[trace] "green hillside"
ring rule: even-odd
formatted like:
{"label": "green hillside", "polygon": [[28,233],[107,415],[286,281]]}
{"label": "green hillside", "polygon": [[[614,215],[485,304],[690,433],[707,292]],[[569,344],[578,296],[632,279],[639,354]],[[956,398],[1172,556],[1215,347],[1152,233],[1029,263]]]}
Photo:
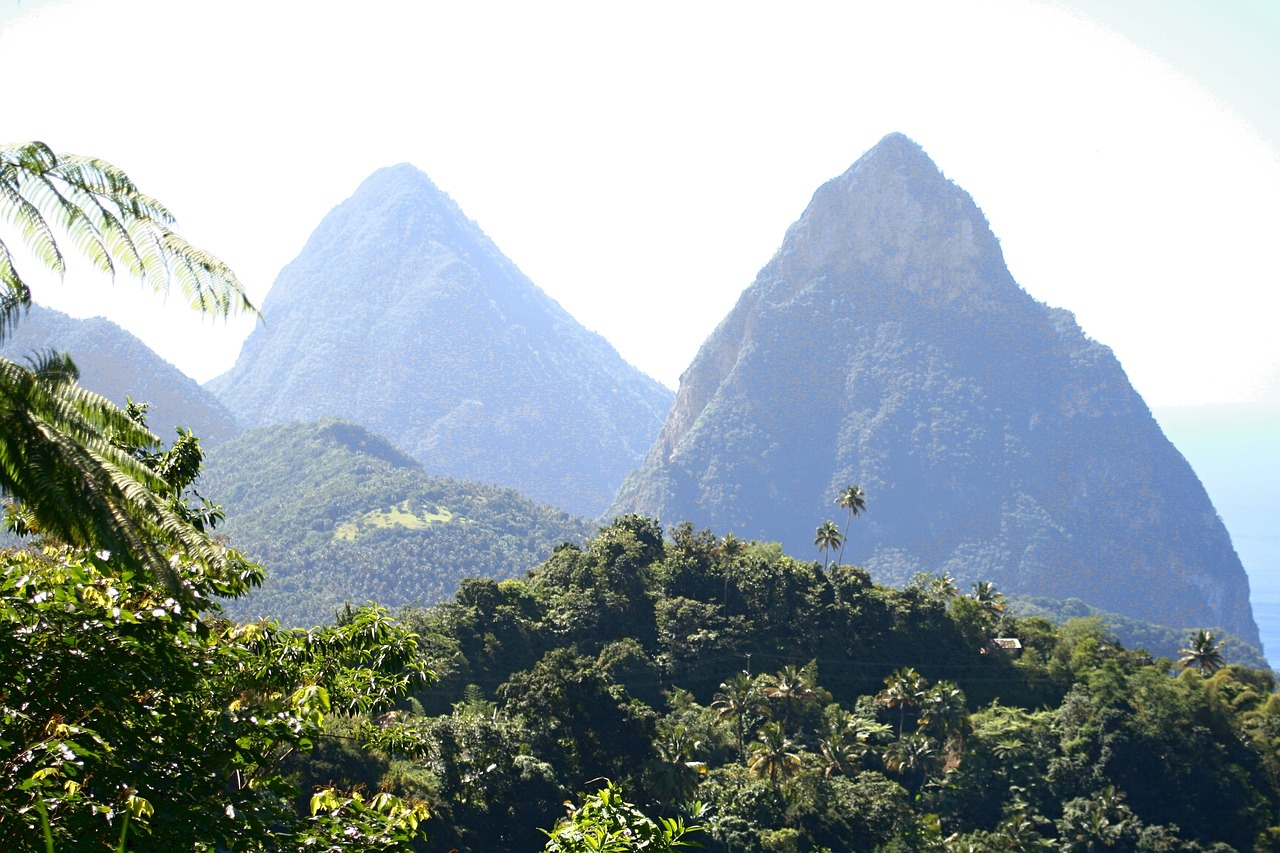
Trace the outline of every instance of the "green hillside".
{"label": "green hillside", "polygon": [[327,622],[344,602],[362,603],[371,599],[392,608],[406,603],[430,604],[452,596],[462,578],[473,576],[505,578],[519,575],[547,557],[561,541],[582,542],[594,529],[593,524],[531,501],[512,490],[430,476],[411,458],[381,438],[356,425],[330,420],[274,426],[254,430],[209,452],[201,492],[225,507],[228,522],[220,529],[236,547],[269,568],[263,588],[229,608],[236,618],[274,617],[291,626]]}

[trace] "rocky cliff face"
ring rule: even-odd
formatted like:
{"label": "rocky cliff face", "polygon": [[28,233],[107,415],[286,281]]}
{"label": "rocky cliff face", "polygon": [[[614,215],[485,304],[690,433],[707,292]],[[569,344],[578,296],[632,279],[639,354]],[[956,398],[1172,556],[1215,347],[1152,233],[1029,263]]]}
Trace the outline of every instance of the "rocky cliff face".
{"label": "rocky cliff face", "polygon": [[780,540],[792,554],[815,554],[814,530],[824,519],[845,520],[834,499],[847,484],[860,484],[867,493],[868,513],[852,523],[845,556],[886,580],[903,580],[916,571],[948,571],[962,580],[993,579],[1004,591],[1079,598],[1096,606],[1172,626],[1216,625],[1257,644],[1247,579],[1224,528],[1195,474],[1162,433],[1109,349],[1085,336],[1069,313],[1037,303],[1011,279],[995,236],[969,195],[945,179],[915,142],[894,133],[818,192],[777,253],[704,345],[683,378],[672,411],[642,467],[628,478],[609,512],[639,511],[671,523],[687,520],[742,537]]}
{"label": "rocky cliff face", "polygon": [[299,257],[283,270],[261,307],[266,322],[251,334],[233,370],[208,384],[247,427],[335,416],[357,422],[387,437],[421,461],[429,473],[511,486],[538,500],[582,515],[597,516],[656,435],[671,399],[671,392],[624,362],[603,338],[586,330],[525,277],[428,177],[408,164],[380,170],[321,222]]}
{"label": "rocky cliff face", "polygon": [[234,419],[215,397],[124,329],[104,318],[77,319],[52,309],[34,305],[0,349],[0,355],[20,363],[36,352],[50,349],[69,354],[79,369],[81,385],[123,406],[127,398],[150,404],[147,419],[151,430],[167,443],[173,438],[176,426],[189,428],[208,445],[235,437],[238,430]]}

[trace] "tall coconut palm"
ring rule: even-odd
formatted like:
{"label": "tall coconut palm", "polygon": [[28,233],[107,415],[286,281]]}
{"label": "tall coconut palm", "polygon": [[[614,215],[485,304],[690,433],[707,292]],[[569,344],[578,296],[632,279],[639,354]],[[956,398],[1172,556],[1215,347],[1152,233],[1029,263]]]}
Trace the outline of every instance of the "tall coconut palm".
{"label": "tall coconut palm", "polygon": [[716,711],[717,720],[733,722],[738,753],[745,759],[745,733],[768,716],[768,706],[756,682],[746,673],[740,672],[721,684],[719,692],[714,697],[711,708]]}
{"label": "tall coconut palm", "polygon": [[814,543],[824,555],[824,569],[827,568],[829,560],[829,550],[834,548],[843,542],[843,537],[838,528],[832,521],[827,520],[817,530]]}
{"label": "tall coconut palm", "polygon": [[737,559],[745,551],[745,544],[731,532],[726,534],[717,546],[716,553],[721,559],[724,583],[724,591],[722,605],[727,615],[727,600],[732,569]]}
{"label": "tall coconut palm", "polygon": [[1197,667],[1202,675],[1211,674],[1222,668],[1226,662],[1221,650],[1226,641],[1216,641],[1216,637],[1209,631],[1200,628],[1192,637],[1188,648],[1179,649],[1179,653],[1183,655],[1178,662],[1183,669]]}
{"label": "tall coconut palm", "polygon": [[757,740],[751,744],[748,768],[751,773],[759,778],[767,778],[776,789],[781,780],[789,777],[799,770],[803,762],[797,751],[797,745],[787,737],[784,729],[778,722],[772,721],[763,725],[757,735]]}
{"label": "tall coconut palm", "polygon": [[[79,387],[75,368],[69,357],[47,352],[24,365],[0,358],[0,490],[23,506],[27,525],[67,543],[109,553],[125,567],[143,570],[177,589],[168,551],[212,567],[227,567],[226,552],[169,505],[164,480],[124,448],[158,447],[158,440],[123,409]],[[119,267],[164,292],[175,282],[195,309],[224,316],[239,310],[255,312],[233,272],[214,256],[192,246],[170,229],[174,218],[159,202],[141,193],[124,172],[99,159],[57,154],[41,142],[0,146],[0,215],[15,227],[33,260],[62,276],[67,266],[58,238],[68,240],[99,269],[112,275]],[[0,342],[9,334],[31,303],[31,290],[18,270],[16,253],[0,239]]]}
{"label": "tall coconut palm", "polygon": [[848,515],[837,563],[842,564],[844,547],[852,520],[866,510],[865,501],[865,494],[859,485],[849,485],[840,495],[836,501],[839,506],[847,510]]}
{"label": "tall coconut palm", "polygon": [[802,711],[817,701],[818,695],[814,688],[814,680],[812,666],[803,668],[792,665],[786,665],[775,676],[764,676],[762,692],[769,701],[779,703],[783,709],[782,727],[785,733],[788,729],[793,711]]}
{"label": "tall coconut palm", "polygon": [[890,710],[897,708],[899,713],[898,737],[902,738],[906,708],[917,707],[927,689],[927,682],[914,668],[906,667],[896,671],[885,679],[886,688],[876,695],[876,701]]}

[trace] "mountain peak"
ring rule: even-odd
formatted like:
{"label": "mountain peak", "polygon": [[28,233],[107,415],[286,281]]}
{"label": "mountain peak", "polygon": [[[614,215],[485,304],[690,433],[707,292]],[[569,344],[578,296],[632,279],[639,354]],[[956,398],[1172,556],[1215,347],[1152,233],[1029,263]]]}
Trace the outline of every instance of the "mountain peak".
{"label": "mountain peak", "polygon": [[759,281],[803,283],[800,293],[765,285],[769,298],[778,302],[815,288],[847,306],[855,293],[868,299],[861,310],[875,310],[908,296],[940,310],[1003,310],[1029,299],[1007,273],[1000,247],[985,218],[969,194],[946,178],[917,142],[898,132],[885,137],[841,175],[819,187],[801,218],[791,227],[778,253],[761,274]]}
{"label": "mountain peak", "polygon": [[889,168],[914,174],[928,174],[942,177],[940,171],[921,146],[913,140],[900,132],[894,132],[885,136],[859,159],[845,174],[850,174],[864,169],[879,168]]}
{"label": "mountain peak", "polygon": [[817,192],[772,259],[701,348],[684,376],[667,421],[641,469],[628,478],[608,514],[638,512],[667,520],[686,520],[746,539],[778,540],[792,553],[810,552],[815,525],[836,513],[832,499],[851,482],[865,487],[872,512],[849,532],[847,560],[904,583],[915,571],[950,572],[964,580],[993,580],[1009,592],[1084,599],[1096,606],[1163,624],[1220,626],[1256,643],[1246,575],[1202,486],[1157,426],[1110,351],[1085,337],[1068,313],[1039,304],[1013,281],[985,218],[967,193],[946,179],[920,147],[902,134],[891,134]]}
{"label": "mountain peak", "polygon": [[597,515],[658,429],[672,394],[625,362],[604,339],[580,326],[558,303],[534,285],[426,174],[406,163],[374,172],[316,228],[301,254],[282,271],[261,306],[266,322],[249,336],[233,369],[208,385],[250,426],[337,416],[386,436],[434,473],[517,487],[532,497],[582,515]]}
{"label": "mountain peak", "polygon": [[401,195],[413,196],[432,201],[439,199],[452,203],[448,195],[439,189],[425,172],[408,162],[379,168],[361,183],[352,197]]}

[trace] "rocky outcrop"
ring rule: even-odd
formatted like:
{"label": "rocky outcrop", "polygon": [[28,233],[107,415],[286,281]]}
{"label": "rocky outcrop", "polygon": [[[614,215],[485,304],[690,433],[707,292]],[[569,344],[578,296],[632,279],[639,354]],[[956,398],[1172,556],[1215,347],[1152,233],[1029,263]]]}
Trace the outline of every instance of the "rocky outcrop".
{"label": "rocky outcrop", "polygon": [[704,345],[683,377],[671,413],[641,468],[628,478],[609,512],[639,511],[672,523],[687,520],[741,537],[780,540],[792,554],[814,554],[814,530],[824,519],[845,520],[834,499],[845,486],[859,483],[867,494],[868,512],[850,528],[845,560],[865,565],[883,580],[902,581],[916,571],[948,571],[962,580],[994,580],[1003,590],[1082,601],[1161,624],[1216,626],[1257,644],[1247,580],[1228,535],[1192,469],[1164,436],[1109,349],[1085,336],[1070,313],[1037,303],[1012,280],[986,219],[967,194],[946,179],[916,143],[896,133],[886,138],[839,177],[820,188],[775,255]]}

